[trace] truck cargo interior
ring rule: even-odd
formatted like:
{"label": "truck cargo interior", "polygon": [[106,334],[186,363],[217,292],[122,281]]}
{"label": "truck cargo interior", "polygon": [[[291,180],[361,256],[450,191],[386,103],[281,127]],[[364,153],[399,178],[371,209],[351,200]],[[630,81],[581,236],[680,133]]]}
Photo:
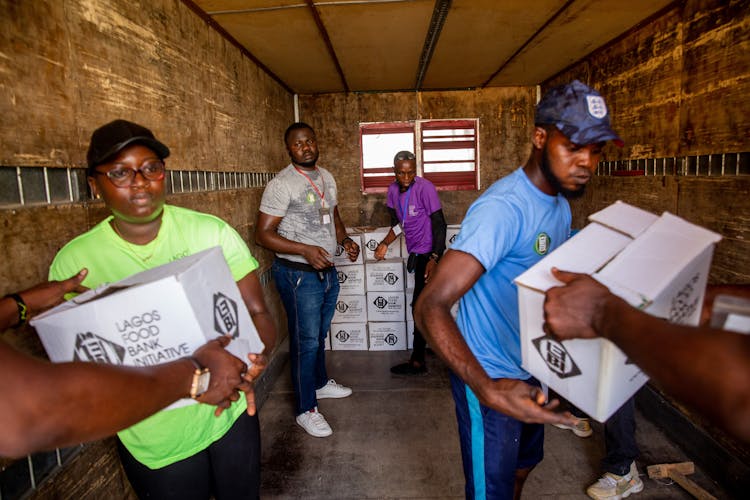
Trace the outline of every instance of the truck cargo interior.
{"label": "truck cargo interior", "polygon": [[[514,172],[529,156],[536,104],[546,90],[576,79],[598,90],[606,100],[612,124],[625,146],[607,143],[584,196],[570,202],[575,230],[587,226],[590,215],[620,201],[659,216],[666,212],[717,234],[707,285],[750,285],[750,2],[746,0],[258,0],[0,0],[0,297],[47,280],[49,266],[60,247],[109,216],[109,210],[88,189],[86,152],[93,130],[118,117],[145,125],[172,150],[166,162],[167,203],[216,215],[235,228],[260,264],[257,272],[279,336],[256,387],[262,433],[261,498],[464,498],[464,479],[448,370],[438,357],[428,352],[426,377],[392,377],[389,367],[408,358],[406,336],[396,350],[382,339],[414,328],[403,285],[388,299],[395,280],[408,280],[400,260],[407,252],[392,245],[387,263],[399,262],[388,278],[344,272],[350,309],[340,328],[330,330],[329,370],[355,391],[351,398],[325,401],[336,433],[325,439],[310,438],[294,421],[286,315],[270,269],[275,255],[256,243],[257,216],[265,187],[289,162],[283,134],[292,122],[305,121],[316,131],[321,165],[334,175],[338,188],[338,210],[346,226],[382,240],[391,221],[385,200],[396,144],[417,151],[419,173],[437,186],[450,238],[454,237],[470,205],[496,181]],[[645,472],[649,465],[692,462],[694,483],[717,498],[747,498],[750,490],[750,448],[650,381],[635,393],[640,472],[645,487],[637,498],[692,498],[678,482]],[[0,457],[0,500],[62,498],[135,498],[111,438],[14,459]],[[593,422],[594,435],[586,440],[547,424],[544,460],[526,482],[523,498],[586,498],[586,486],[598,478],[605,445],[601,422]],[[3,341],[31,355],[48,358],[32,326],[0,332]],[[397,321],[381,310],[381,333],[357,327],[375,302],[368,290],[397,311]],[[361,237],[364,265],[375,248]]]}

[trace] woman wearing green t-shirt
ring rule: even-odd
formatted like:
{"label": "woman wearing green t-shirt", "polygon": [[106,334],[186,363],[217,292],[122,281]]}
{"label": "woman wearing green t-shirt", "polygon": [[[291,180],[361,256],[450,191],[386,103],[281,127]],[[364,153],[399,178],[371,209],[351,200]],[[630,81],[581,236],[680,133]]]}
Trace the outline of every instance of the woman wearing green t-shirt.
{"label": "woman wearing green t-shirt", "polygon": [[[117,281],[140,271],[152,268],[217,245],[221,247],[252,319],[267,350],[274,347],[276,335],[275,328],[264,301],[260,283],[255,272],[258,264],[237,232],[224,221],[214,216],[166,204],[165,168],[164,161],[170,150],[153,136],[151,130],[124,120],[115,120],[93,132],[88,153],[88,182],[94,197],[102,199],[112,214],[89,231],[75,238],[61,249],[50,267],[50,280],[70,276],[85,266],[90,271],[82,285],[92,288],[104,283]],[[247,397],[228,402],[214,414],[214,407],[198,404],[162,411],[119,433],[118,449],[126,473],[137,495],[142,498],[208,499],[212,496],[218,500],[258,498],[259,492],[260,443],[258,418],[255,410],[254,395],[250,392]],[[266,363],[264,353],[249,355],[253,364],[245,378],[253,379],[259,375]]]}

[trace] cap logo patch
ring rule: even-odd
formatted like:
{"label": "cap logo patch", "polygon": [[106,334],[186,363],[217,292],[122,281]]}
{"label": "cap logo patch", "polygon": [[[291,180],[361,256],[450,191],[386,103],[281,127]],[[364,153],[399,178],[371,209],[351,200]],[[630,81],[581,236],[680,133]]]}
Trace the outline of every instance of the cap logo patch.
{"label": "cap logo patch", "polygon": [[589,114],[595,118],[600,119],[604,118],[607,114],[607,108],[604,100],[601,96],[591,95],[587,95],[586,98],[587,102],[587,106]]}

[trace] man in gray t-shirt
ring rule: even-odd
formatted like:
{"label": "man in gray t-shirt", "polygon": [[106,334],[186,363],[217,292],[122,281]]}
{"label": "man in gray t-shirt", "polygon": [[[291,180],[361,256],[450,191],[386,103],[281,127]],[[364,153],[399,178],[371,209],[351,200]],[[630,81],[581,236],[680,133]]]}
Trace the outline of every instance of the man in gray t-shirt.
{"label": "man in gray t-shirt", "polygon": [[317,407],[317,399],[348,397],[352,391],[328,378],[325,363],[325,340],[334,312],[339,290],[338,278],[331,260],[338,245],[343,246],[351,261],[356,261],[360,248],[347,234],[337,208],[337,188],[333,176],[326,170],[317,166],[319,154],[315,134],[309,125],[295,122],[285,132],[285,142],[291,161],[266,187],[261,201],[255,242],[275,252],[276,256],[273,266],[274,279],[287,314],[290,343],[290,366],[296,401],[296,420],[311,436],[324,437],[332,434],[331,428]]}

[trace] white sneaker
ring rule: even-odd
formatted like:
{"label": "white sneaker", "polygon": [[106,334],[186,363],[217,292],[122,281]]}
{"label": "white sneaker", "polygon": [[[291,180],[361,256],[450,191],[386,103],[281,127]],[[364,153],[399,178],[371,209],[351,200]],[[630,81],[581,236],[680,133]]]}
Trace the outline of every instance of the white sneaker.
{"label": "white sneaker", "polygon": [[322,414],[318,412],[317,406],[314,409],[301,414],[296,417],[296,421],[309,435],[316,437],[326,437],[332,435],[332,429]]}
{"label": "white sneaker", "polygon": [[334,379],[329,379],[326,385],[321,388],[316,390],[316,399],[335,398],[342,398],[347,397],[352,394],[352,389],[336,383]]}
{"label": "white sneaker", "polygon": [[584,438],[592,435],[593,431],[588,418],[579,418],[575,425],[557,424],[553,424],[554,426],[562,429],[571,430],[576,436]]}
{"label": "white sneaker", "polygon": [[627,497],[634,493],[637,493],[643,490],[644,486],[637,469],[635,462],[632,462],[628,474],[621,476],[607,472],[595,483],[588,488],[586,492],[590,498],[601,500],[605,499],[610,500],[619,500]]}

